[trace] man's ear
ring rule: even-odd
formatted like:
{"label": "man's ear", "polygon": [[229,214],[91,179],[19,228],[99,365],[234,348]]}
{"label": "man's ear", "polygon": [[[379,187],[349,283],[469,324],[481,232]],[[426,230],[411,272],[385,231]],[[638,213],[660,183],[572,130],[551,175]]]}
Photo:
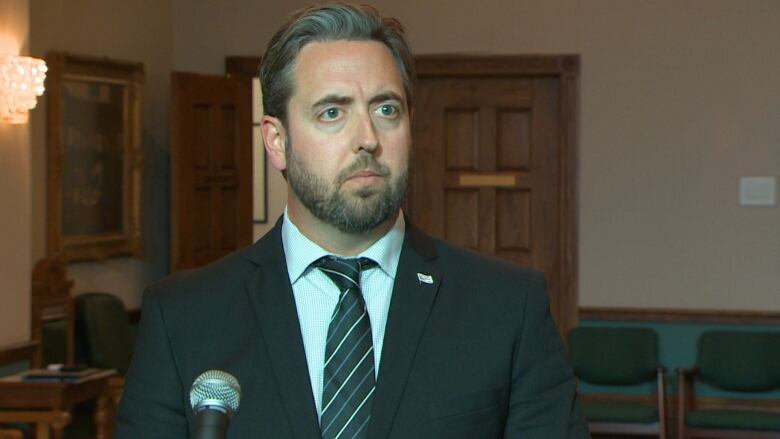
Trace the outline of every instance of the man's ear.
{"label": "man's ear", "polygon": [[285,128],[280,119],[268,115],[264,115],[261,120],[261,129],[265,147],[266,153],[273,167],[280,171],[284,171],[287,167],[285,151],[287,147],[287,136]]}

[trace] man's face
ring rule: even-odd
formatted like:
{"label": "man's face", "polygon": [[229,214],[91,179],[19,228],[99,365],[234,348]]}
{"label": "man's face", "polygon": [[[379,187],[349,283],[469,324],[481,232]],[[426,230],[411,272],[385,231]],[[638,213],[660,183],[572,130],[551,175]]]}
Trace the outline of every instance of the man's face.
{"label": "man's face", "polygon": [[397,212],[406,193],[408,161],[411,142],[409,117],[402,77],[389,50],[382,43],[363,41],[311,42],[301,50],[297,58],[294,77],[295,91],[288,105],[287,143],[285,151],[288,183],[296,197],[289,202],[301,204],[320,220],[348,233],[358,233],[372,230]]}

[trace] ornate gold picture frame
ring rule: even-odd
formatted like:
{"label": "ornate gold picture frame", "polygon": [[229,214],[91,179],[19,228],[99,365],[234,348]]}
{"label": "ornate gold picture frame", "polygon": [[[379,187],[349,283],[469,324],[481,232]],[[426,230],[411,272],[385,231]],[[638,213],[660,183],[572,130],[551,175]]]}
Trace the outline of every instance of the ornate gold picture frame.
{"label": "ornate gold picture frame", "polygon": [[143,154],[141,144],[140,111],[144,72],[142,64],[50,51],[47,56],[49,71],[46,82],[48,127],[47,152],[47,250],[49,255],[61,253],[67,261],[100,260],[114,256],[126,255],[139,256],[142,250],[141,231],[141,186]]}

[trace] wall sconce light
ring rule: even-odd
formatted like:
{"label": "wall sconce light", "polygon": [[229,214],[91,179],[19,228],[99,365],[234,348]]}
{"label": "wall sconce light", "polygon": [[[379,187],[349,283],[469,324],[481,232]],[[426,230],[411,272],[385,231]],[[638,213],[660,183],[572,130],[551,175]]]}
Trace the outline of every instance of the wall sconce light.
{"label": "wall sconce light", "polygon": [[32,57],[9,55],[2,55],[0,59],[0,120],[14,124],[25,123],[28,119],[28,112],[36,106],[38,96],[42,95],[44,91],[44,82],[47,69],[45,61]]}

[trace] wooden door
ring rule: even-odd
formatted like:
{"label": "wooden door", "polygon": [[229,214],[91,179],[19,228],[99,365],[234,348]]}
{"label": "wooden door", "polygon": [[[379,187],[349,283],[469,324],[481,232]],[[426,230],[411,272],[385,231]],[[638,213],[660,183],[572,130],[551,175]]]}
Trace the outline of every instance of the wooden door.
{"label": "wooden door", "polygon": [[201,266],[252,242],[252,209],[251,90],[245,81],[234,78],[174,72],[172,76],[172,105],[171,152],[172,188],[172,271]]}
{"label": "wooden door", "polygon": [[576,264],[574,176],[576,57],[421,57],[417,63],[419,79],[415,101],[413,128],[412,184],[407,208],[414,223],[434,236],[541,271],[545,274],[551,298],[551,311],[562,332],[566,333],[576,322],[575,268]]}

